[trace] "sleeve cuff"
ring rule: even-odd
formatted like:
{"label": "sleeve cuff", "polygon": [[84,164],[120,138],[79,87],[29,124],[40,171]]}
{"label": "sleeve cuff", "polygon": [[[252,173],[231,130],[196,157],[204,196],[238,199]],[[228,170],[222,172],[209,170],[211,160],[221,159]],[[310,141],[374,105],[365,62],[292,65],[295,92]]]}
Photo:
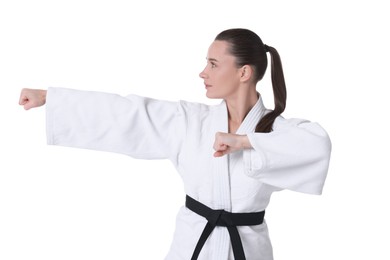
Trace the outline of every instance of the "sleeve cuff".
{"label": "sleeve cuff", "polygon": [[266,161],[266,157],[264,153],[258,148],[255,147],[252,134],[248,134],[247,136],[251,145],[254,148],[250,149],[246,149],[243,151],[243,155],[245,170],[247,175],[255,178],[260,173],[258,172],[262,170],[267,167]]}
{"label": "sleeve cuff", "polygon": [[54,144],[53,129],[54,121],[53,123],[54,116],[52,116],[52,99],[51,95],[54,90],[53,88],[49,88],[47,89],[46,100],[46,108],[45,106],[46,112],[46,133],[47,143],[48,145],[52,145]]}

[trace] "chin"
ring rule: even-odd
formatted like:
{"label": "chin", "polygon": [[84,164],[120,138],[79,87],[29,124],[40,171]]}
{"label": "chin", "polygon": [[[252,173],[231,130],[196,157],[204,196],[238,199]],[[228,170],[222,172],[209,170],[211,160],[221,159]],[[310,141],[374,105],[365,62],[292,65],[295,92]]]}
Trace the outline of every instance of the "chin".
{"label": "chin", "polygon": [[210,99],[221,99],[223,98],[219,95],[217,95],[214,93],[206,92],[206,97]]}

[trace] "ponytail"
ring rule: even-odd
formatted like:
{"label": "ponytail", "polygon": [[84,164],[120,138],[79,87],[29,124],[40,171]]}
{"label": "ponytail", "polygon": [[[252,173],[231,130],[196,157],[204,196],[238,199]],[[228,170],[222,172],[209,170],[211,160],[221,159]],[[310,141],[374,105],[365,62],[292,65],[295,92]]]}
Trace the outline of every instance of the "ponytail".
{"label": "ponytail", "polygon": [[270,52],[271,62],[271,75],[275,106],[274,110],[270,112],[264,116],[262,118],[259,122],[256,127],[255,132],[259,132],[266,133],[270,132],[274,129],[272,127],[275,120],[285,109],[286,104],[287,94],[282,65],[280,57],[276,49],[270,46],[264,45],[266,52]]}

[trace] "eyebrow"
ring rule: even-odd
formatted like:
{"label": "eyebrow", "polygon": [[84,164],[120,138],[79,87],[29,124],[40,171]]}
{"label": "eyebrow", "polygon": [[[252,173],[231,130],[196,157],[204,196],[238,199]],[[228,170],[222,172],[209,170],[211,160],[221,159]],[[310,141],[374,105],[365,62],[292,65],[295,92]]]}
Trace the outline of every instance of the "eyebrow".
{"label": "eyebrow", "polygon": [[218,60],[214,58],[207,58],[206,56],[206,60],[216,62],[218,62]]}

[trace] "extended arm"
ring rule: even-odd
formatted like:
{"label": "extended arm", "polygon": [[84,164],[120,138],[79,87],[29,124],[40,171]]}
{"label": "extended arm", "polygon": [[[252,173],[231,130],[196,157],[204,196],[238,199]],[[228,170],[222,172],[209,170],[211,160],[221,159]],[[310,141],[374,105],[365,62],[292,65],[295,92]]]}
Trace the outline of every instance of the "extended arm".
{"label": "extended arm", "polygon": [[20,104],[28,109],[46,104],[47,140],[49,144],[121,153],[137,158],[148,159],[168,159],[177,160],[181,144],[185,135],[186,122],[185,113],[180,102],[171,102],[142,97],[134,95],[124,96],[108,93],[89,91],[83,91],[60,88],[50,88],[46,90],[23,89],[20,98]]}

